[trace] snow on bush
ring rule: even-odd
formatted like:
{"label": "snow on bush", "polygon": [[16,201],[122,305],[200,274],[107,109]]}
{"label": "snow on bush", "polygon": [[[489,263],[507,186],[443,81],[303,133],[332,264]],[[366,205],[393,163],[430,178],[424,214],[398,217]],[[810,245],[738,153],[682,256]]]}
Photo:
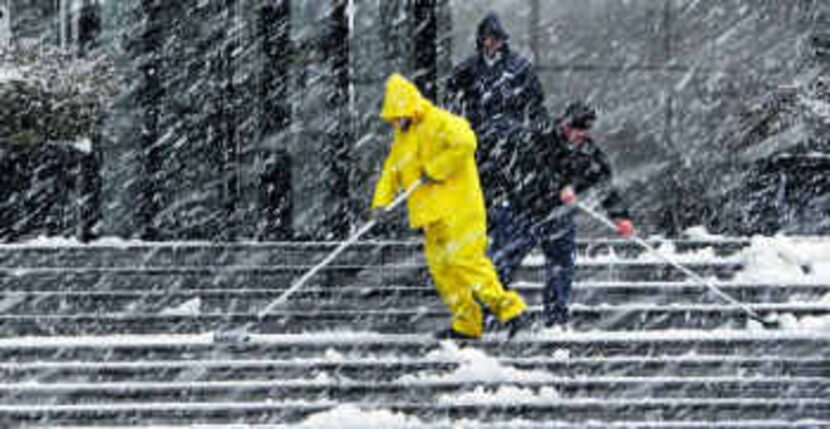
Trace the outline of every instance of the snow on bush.
{"label": "snow on bush", "polygon": [[61,49],[46,45],[31,46],[23,44],[0,48],[0,98],[4,99],[0,106],[0,138],[13,143],[26,145],[39,144],[45,141],[74,141],[82,137],[93,135],[111,108],[118,92],[117,82],[112,61],[100,52],[85,58],[78,58]]}

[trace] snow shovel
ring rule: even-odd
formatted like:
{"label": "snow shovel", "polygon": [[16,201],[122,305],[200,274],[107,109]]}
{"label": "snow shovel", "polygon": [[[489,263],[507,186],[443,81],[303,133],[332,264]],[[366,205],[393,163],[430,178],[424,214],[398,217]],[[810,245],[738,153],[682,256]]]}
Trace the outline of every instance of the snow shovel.
{"label": "snow shovel", "polygon": [[[325,258],[298,279],[285,291],[261,310],[257,314],[257,321],[248,323],[244,328],[221,332],[214,332],[214,342],[244,342],[250,339],[248,331],[253,325],[262,321],[263,317],[270,313],[273,309],[286,301],[288,297],[305,285],[309,279],[322,269],[329,264],[341,253],[348,247],[353,244],[362,236],[374,227],[378,223],[376,219],[371,219],[350,237],[342,243]],[[388,213],[407,200],[412,193],[421,186],[423,182],[419,179],[409,187],[406,191],[399,195],[387,206],[383,210]]]}
{"label": "snow shovel", "polygon": [[[781,324],[774,315],[763,317],[745,304],[724,292],[712,283],[688,268],[674,260],[674,259],[659,252],[652,246],[641,238],[635,235],[626,238],[636,243],[659,258],[668,263],[699,283],[705,286],[717,296],[729,303],[738,307],[750,318],[759,322],[766,328],[778,328]],[[615,230],[616,226],[610,219],[588,206],[579,201],[572,203],[588,215]]]}

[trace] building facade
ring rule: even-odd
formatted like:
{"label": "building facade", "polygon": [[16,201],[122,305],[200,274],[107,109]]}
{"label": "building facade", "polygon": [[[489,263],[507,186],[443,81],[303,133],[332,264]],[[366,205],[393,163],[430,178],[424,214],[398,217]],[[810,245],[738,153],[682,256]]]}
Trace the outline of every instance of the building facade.
{"label": "building facade", "polygon": [[[820,0],[783,1],[599,0],[526,1],[502,0],[141,0],[0,0],[7,8],[8,39],[60,45],[82,57],[95,47],[113,59],[122,90],[96,144],[102,159],[102,233],[154,239],[328,239],[342,237],[363,221],[369,196],[391,135],[377,117],[385,77],[395,71],[413,76],[427,95],[440,100],[444,80],[454,63],[473,52],[476,22],[490,9],[500,14],[511,36],[511,46],[532,59],[545,89],[549,110],[559,113],[569,100],[586,100],[600,109],[597,137],[606,147],[643,223],[671,230],[702,217],[681,220],[665,211],[678,211],[660,195],[693,192],[701,181],[673,175],[672,171],[703,171],[702,166],[716,165],[724,180],[744,163],[731,135],[742,126],[740,117],[754,101],[782,86],[810,78],[810,68],[803,60],[805,42],[826,20],[828,3]],[[715,202],[726,190],[718,180],[706,182]],[[647,185],[668,176],[671,189]]]}

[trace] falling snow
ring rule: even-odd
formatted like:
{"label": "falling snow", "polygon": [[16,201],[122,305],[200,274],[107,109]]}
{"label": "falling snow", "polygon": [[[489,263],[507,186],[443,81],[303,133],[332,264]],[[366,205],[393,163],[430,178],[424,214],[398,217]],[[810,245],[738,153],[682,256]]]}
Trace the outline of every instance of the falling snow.
{"label": "falling snow", "polygon": [[[830,237],[830,5],[827,1],[558,0],[386,1],[350,0],[27,0],[0,0],[0,374],[0,426],[214,427],[389,428],[830,427]],[[369,223],[371,199],[394,133],[379,117],[385,81],[394,71],[411,79],[434,104],[469,118],[477,137],[481,183],[514,183],[503,193],[485,185],[488,208],[502,197],[550,209],[560,203],[560,191],[523,187],[543,176],[549,153],[517,145],[568,143],[566,106],[578,100],[597,110],[591,137],[608,161],[583,166],[585,176],[607,166],[612,181],[578,193],[579,201],[613,218],[628,217],[653,252],[614,234],[612,221],[577,212],[576,267],[568,323],[546,328],[542,322],[549,261],[539,245],[522,259],[509,286],[529,302],[530,325],[510,341],[495,318],[478,342],[433,339],[451,316],[435,292],[423,253],[422,233],[408,229],[405,210],[393,210],[382,224]],[[513,52],[511,66],[486,68],[476,41],[479,22],[495,12],[509,37],[494,64]],[[457,72],[469,61],[499,74],[470,81],[482,105],[459,99]],[[530,69],[540,86],[514,81]],[[513,105],[538,95],[539,107]],[[340,245],[346,245],[328,264],[320,265]],[[490,146],[503,155],[481,156]],[[488,131],[502,138],[491,146]]]}

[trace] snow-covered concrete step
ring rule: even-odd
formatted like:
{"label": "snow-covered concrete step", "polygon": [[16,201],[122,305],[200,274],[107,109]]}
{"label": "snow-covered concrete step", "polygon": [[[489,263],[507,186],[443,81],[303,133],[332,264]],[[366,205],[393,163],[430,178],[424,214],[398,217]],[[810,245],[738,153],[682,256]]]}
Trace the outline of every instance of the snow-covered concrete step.
{"label": "snow-covered concrete step", "polygon": [[[207,329],[226,329],[231,326],[239,326],[260,321],[262,329],[293,332],[345,328],[368,329],[392,333],[435,331],[447,324],[449,319],[448,309],[436,303],[430,303],[420,307],[380,309],[345,309],[335,304],[310,308],[289,307],[258,318],[256,311],[205,313],[196,308],[174,308],[169,311],[62,314],[58,311],[38,314],[0,314],[0,334],[6,336],[29,335],[78,335],[128,333],[140,334],[165,333],[188,333],[201,332]],[[594,306],[575,304],[571,306],[572,326],[577,330],[711,329],[726,328],[745,328],[749,324],[743,308],[727,304],[671,304],[667,305],[626,303],[615,305],[600,305]],[[790,318],[800,319],[830,316],[830,303],[748,303],[747,307],[763,316],[774,314],[788,314]],[[528,315],[532,318],[541,317],[541,306],[530,306]]]}
{"label": "snow-covered concrete step", "polygon": [[[259,380],[298,379],[345,379],[365,381],[394,381],[413,373],[436,374],[457,371],[467,363],[463,356],[438,356],[428,355],[402,356],[382,354],[367,356],[349,356],[323,352],[318,355],[297,359],[251,359],[214,357],[202,360],[184,358],[169,360],[149,359],[116,361],[99,359],[82,361],[56,358],[38,361],[0,361],[0,372],[4,383],[33,383],[38,384],[63,382],[104,383],[138,382]],[[560,349],[554,357],[544,356],[519,358],[513,357],[492,358],[501,366],[519,371],[545,371],[551,375],[580,378],[593,377],[664,377],[668,374],[674,377],[727,377],[739,375],[758,379],[781,378],[806,378],[826,377],[830,372],[830,361],[822,357],[699,355],[632,356],[592,357],[570,357],[568,349]]]}
{"label": "snow-covered concrete step", "polygon": [[[362,356],[389,357],[424,356],[431,352],[442,350],[442,343],[425,334],[388,334],[347,331],[305,332],[298,334],[260,334],[253,330],[249,340],[241,343],[216,341],[213,332],[187,335],[27,336],[0,339],[0,362],[14,363],[62,360],[68,362],[97,360],[104,356],[111,361],[245,359],[305,359],[326,356],[332,358]],[[757,357],[823,357],[826,350],[830,350],[830,332],[823,330],[724,330],[704,331],[685,330],[629,332],[570,332],[528,331],[507,342],[502,334],[490,334],[468,345],[498,358],[519,358],[560,357],[563,353],[570,358],[613,358],[703,355]]]}
{"label": "snow-covered concrete step", "polygon": [[[233,288],[217,287],[209,282],[192,288],[178,287],[168,290],[157,284],[149,284],[144,288],[138,290],[118,287],[111,284],[86,286],[71,285],[61,288],[40,290],[28,288],[0,290],[0,292],[8,295],[19,294],[35,297],[90,296],[102,295],[123,296],[161,296],[165,294],[187,296],[212,296],[240,297],[248,295],[266,297],[272,294],[278,295],[289,288],[284,285],[254,284],[244,288]],[[652,296],[663,293],[675,296],[687,295],[700,296],[701,292],[708,290],[707,286],[693,280],[679,281],[574,281],[571,293],[584,295],[603,294],[638,294],[643,293]],[[292,294],[292,298],[316,299],[334,296],[349,299],[362,299],[367,296],[376,295],[402,297],[434,297],[435,288],[429,284],[341,285],[327,286],[320,284],[312,279],[303,287]],[[768,292],[772,294],[819,294],[830,291],[830,282],[801,283],[791,282],[772,282],[718,281],[710,279],[713,285],[732,294]],[[538,293],[545,287],[543,282],[516,281],[509,285],[510,288],[526,294]]]}
{"label": "snow-covered concrete step", "polygon": [[[508,343],[500,331],[460,348],[424,334],[446,325],[448,316],[428,286],[418,244],[369,245],[351,250],[294,297],[287,307],[256,325],[255,311],[274,297],[337,243],[275,246],[240,245],[76,246],[83,249],[23,249],[28,255],[0,252],[0,331],[10,338],[0,339],[0,427],[27,424],[169,424],[274,422],[290,426],[311,415],[336,415],[343,405],[369,413],[401,412],[428,425],[464,420],[471,427],[516,423],[517,415],[532,427],[592,427],[628,427],[650,422],[667,427],[716,427],[727,422],[748,423],[742,427],[798,427],[800,423],[821,424],[830,417],[829,333],[817,316],[830,316],[826,284],[780,286],[777,275],[760,285],[742,274],[735,277],[746,284],[721,285],[726,291],[746,301],[762,314],[783,313],[784,330],[758,330],[736,309],[711,298],[700,285],[675,282],[685,277],[633,248],[600,242],[582,243],[572,331],[527,331]],[[739,239],[729,247],[706,248],[660,243],[705,276],[729,279],[743,268],[758,269],[761,261],[743,254],[729,257],[751,243]],[[537,255],[526,261],[517,286],[533,303],[538,301],[542,272]],[[248,327],[253,334],[243,343],[217,341],[210,329]],[[20,337],[24,333],[152,332],[168,334],[61,337]],[[354,332],[359,329],[422,334],[402,335]],[[297,332],[293,334],[262,334],[258,332]],[[486,357],[471,361],[474,352]]]}
{"label": "snow-covered concrete step", "polygon": [[645,377],[616,376],[606,377],[596,376],[581,378],[559,377],[550,374],[536,373],[535,379],[515,380],[496,379],[488,380],[463,380],[445,379],[443,374],[432,374],[420,379],[417,373],[408,378],[393,381],[359,380],[321,376],[311,379],[245,379],[198,381],[187,380],[159,381],[78,382],[74,381],[34,383],[0,383],[0,403],[6,406],[49,403],[56,406],[83,403],[140,402],[151,396],[153,401],[174,402],[215,402],[228,401],[257,402],[276,401],[291,402],[323,400],[380,403],[391,401],[440,402],[442,397],[453,397],[500,389],[529,391],[543,400],[566,399],[589,399],[601,401],[630,397],[662,399],[732,399],[736,398],[769,399],[827,399],[830,395],[830,377],[769,377],[719,376],[689,377],[667,376]]}
{"label": "snow-covered concrete step", "polygon": [[349,332],[306,333],[298,335],[252,335],[248,342],[239,344],[216,343],[212,334],[191,335],[83,337],[32,337],[0,340],[0,374],[4,375],[0,390],[0,422],[94,423],[98,425],[128,421],[167,423],[294,422],[345,403],[370,409],[400,412],[427,422],[460,419],[513,422],[518,414],[528,421],[561,421],[563,415],[575,424],[586,419],[602,423],[642,422],[643,415],[655,420],[673,419],[676,423],[706,421],[807,421],[828,416],[830,381],[822,351],[830,349],[830,332],[809,330],[777,331],[705,331],[555,333],[543,332],[524,333],[510,343],[493,335],[462,348],[421,335],[389,335]]}
{"label": "snow-covered concrete step", "polygon": [[[384,402],[380,403],[356,402],[347,404],[366,410],[382,410],[402,413],[425,420],[451,421],[461,419],[494,422],[508,422],[519,418],[531,421],[549,421],[578,422],[587,420],[596,422],[609,421],[620,422],[629,421],[642,422],[645,415],[652,421],[666,420],[699,422],[715,420],[826,421],[830,408],[830,399],[807,399],[727,398],[723,399],[667,398],[621,398],[606,400],[583,399],[516,400],[502,403],[478,400],[474,397],[442,402]],[[246,421],[292,423],[314,414],[328,411],[344,404],[338,401],[284,402],[275,399],[271,401],[243,402],[239,401],[186,403],[180,402],[103,403],[68,405],[0,405],[0,422],[33,423],[47,421],[57,423],[82,422],[98,424],[121,424],[125,421],[139,421],[163,424],[171,421],[186,422],[190,424]]]}
{"label": "snow-covered concrete step", "polygon": [[[30,243],[0,245],[0,266],[11,267],[128,267],[132,266],[227,265],[251,264],[272,265],[294,265],[312,263],[322,259],[337,246],[338,242],[219,243],[197,242],[146,243],[138,242],[114,242],[109,239],[85,245],[68,241],[54,240]],[[364,241],[353,244],[338,257],[339,262],[348,265],[379,265],[391,263],[422,262],[422,246],[419,240],[406,241]],[[742,238],[715,238],[711,239],[672,240],[656,239],[648,240],[654,247],[669,248],[680,253],[709,249],[715,255],[723,256],[732,254],[751,244],[750,240]],[[639,256],[643,252],[637,245],[625,240],[613,239],[577,240],[577,252],[584,257],[614,255],[622,258]]]}
{"label": "snow-covered concrete step", "polygon": [[[141,290],[108,290],[104,288],[89,289],[74,287],[61,290],[6,290],[0,291],[0,310],[7,314],[66,314],[128,312],[152,312],[192,306],[196,312],[216,313],[254,311],[280,296],[288,288],[251,288],[229,289],[225,288],[181,289],[167,290],[155,287]],[[424,284],[417,286],[330,286],[310,285],[294,293],[290,298],[292,308],[313,311],[325,308],[327,303],[334,303],[339,309],[412,308],[437,303],[437,294],[432,286]],[[574,304],[593,305],[631,303],[670,304],[693,303],[723,303],[722,299],[713,294],[705,285],[687,282],[578,282],[573,286],[571,300]],[[774,284],[722,283],[717,287],[742,302],[786,303],[807,302],[820,302],[824,299],[830,299],[830,284]],[[519,282],[512,285],[529,303],[541,303],[544,285],[540,283]]]}
{"label": "snow-covered concrete step", "polygon": [[[618,428],[633,429],[818,429],[830,426],[830,420],[806,419],[794,422],[774,419],[764,420],[744,420],[738,419],[722,420],[702,419],[698,421],[665,420],[661,421],[588,421],[571,423],[560,420],[549,420],[542,422],[534,422],[519,418],[514,418],[507,422],[486,423],[467,420],[453,422],[425,421],[414,419],[408,419],[399,414],[391,413],[386,410],[363,410],[351,404],[345,404],[327,411],[312,415],[311,419],[300,426],[296,424],[245,424],[244,429],[281,429],[316,428],[327,425],[334,427],[363,428],[366,421],[393,427],[404,427],[408,429],[457,429],[461,423],[465,429],[610,429]],[[139,426],[137,425],[123,426],[118,425],[106,426],[110,429],[193,429],[193,425],[170,425]],[[228,429],[228,424],[200,424],[197,429]],[[80,426],[49,425],[49,429],[81,429]],[[31,426],[36,429],[42,426]]]}
{"label": "snow-covered concrete step", "polygon": [[[307,265],[291,266],[272,266],[241,265],[235,266],[122,267],[118,268],[103,267],[19,268],[0,267],[0,290],[71,290],[75,288],[86,290],[97,288],[111,289],[144,290],[156,288],[185,288],[190,289],[204,287],[233,289],[257,286],[287,287],[312,267]],[[313,279],[313,284],[325,286],[407,284],[425,284],[429,278],[426,266],[418,264],[399,264],[376,267],[334,265],[320,270]],[[687,276],[677,269],[663,262],[640,261],[602,262],[581,261],[577,263],[575,278],[579,281],[675,281],[685,280]],[[717,260],[691,262],[687,267],[699,275],[727,280],[744,267],[740,262]],[[540,282],[544,280],[544,266],[525,265],[517,269],[516,281]]]}

